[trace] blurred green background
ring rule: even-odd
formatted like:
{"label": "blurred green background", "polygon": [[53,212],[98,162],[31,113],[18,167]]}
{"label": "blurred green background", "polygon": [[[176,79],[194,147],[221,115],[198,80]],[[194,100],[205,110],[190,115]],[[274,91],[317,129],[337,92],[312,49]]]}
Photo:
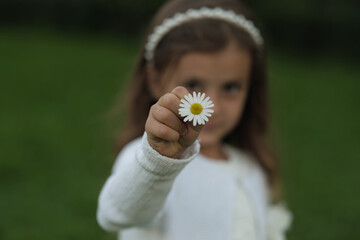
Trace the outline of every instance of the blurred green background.
{"label": "blurred green background", "polygon": [[[108,112],[125,87],[134,64],[147,23],[162,1],[131,0],[53,1],[2,0],[0,4],[0,213],[0,239],[12,240],[17,239],[115,239],[115,235],[104,232],[96,223],[95,215],[98,194],[109,173],[114,160],[113,139],[123,116],[108,117]],[[288,235],[289,240],[318,239],[360,239],[360,191],[359,184],[360,152],[360,105],[359,30],[360,26],[359,1],[262,1],[246,1],[260,21],[269,47],[268,61],[270,74],[270,91],[274,122],[279,134],[275,141],[280,146],[281,166],[287,201],[295,216],[294,224]]]}

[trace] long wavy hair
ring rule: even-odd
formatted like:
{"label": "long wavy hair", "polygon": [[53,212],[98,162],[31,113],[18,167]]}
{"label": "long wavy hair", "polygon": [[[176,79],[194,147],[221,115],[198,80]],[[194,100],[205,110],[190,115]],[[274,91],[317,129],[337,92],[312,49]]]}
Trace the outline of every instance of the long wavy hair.
{"label": "long wavy hair", "polygon": [[[265,172],[271,192],[272,200],[280,200],[280,183],[277,162],[273,148],[269,142],[269,105],[267,79],[267,73],[265,63],[265,48],[257,46],[247,32],[240,28],[224,21],[209,19],[201,19],[185,23],[173,29],[162,38],[157,47],[154,54],[153,66],[157,72],[162,73],[169,67],[174,66],[184,54],[191,52],[200,52],[207,53],[221,51],[232,41],[247,49],[250,53],[252,58],[252,65],[248,97],[241,120],[232,132],[224,138],[225,142],[251,154]],[[141,136],[144,132],[145,124],[150,108],[157,100],[153,98],[148,85],[147,62],[144,56],[144,46],[147,39],[145,37],[131,82],[130,89],[125,96],[126,100],[126,118],[115,145],[117,153],[130,141]],[[204,6],[212,8],[218,7],[228,10],[232,10],[236,13],[242,14],[248,19],[255,21],[247,9],[241,4],[235,0],[173,0],[167,2],[156,14],[147,32],[146,37],[165,19],[191,8],[196,9]]]}

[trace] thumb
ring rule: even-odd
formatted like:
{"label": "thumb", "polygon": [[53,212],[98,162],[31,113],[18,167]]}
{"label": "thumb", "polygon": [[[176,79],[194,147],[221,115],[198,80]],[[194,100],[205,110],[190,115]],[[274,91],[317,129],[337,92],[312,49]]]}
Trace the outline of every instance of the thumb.
{"label": "thumb", "polygon": [[187,130],[185,134],[180,137],[179,142],[183,147],[187,147],[194,143],[198,137],[203,127],[203,125],[199,125],[193,126],[192,122],[187,122],[186,124]]}

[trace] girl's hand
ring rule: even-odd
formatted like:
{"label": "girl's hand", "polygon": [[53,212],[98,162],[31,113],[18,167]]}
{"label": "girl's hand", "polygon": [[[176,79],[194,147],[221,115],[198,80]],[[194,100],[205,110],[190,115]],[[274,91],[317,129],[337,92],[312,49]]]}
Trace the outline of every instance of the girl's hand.
{"label": "girl's hand", "polygon": [[202,128],[202,125],[193,126],[191,122],[184,123],[178,112],[180,101],[184,96],[189,93],[185,87],[175,87],[171,93],[164,94],[158,101],[158,102],[151,107],[145,126],[145,130],[147,134],[149,143],[154,149],[162,155],[172,158],[180,158],[181,154],[196,140]]}

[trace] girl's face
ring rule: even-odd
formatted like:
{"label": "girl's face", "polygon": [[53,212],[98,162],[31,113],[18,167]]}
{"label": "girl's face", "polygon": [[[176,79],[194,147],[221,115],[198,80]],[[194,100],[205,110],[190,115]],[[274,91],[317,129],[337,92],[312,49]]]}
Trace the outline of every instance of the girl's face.
{"label": "girl's face", "polygon": [[191,94],[194,91],[204,92],[213,102],[215,106],[213,107],[214,111],[213,115],[205,125],[200,133],[199,138],[203,150],[207,148],[219,148],[223,139],[228,133],[232,131],[241,119],[247,96],[249,86],[250,72],[252,61],[249,51],[240,47],[234,43],[230,43],[226,48],[219,52],[213,53],[200,53],[192,52],[183,56],[175,67],[165,72],[160,78],[163,85],[161,94],[169,92],[177,86],[185,86]]}

